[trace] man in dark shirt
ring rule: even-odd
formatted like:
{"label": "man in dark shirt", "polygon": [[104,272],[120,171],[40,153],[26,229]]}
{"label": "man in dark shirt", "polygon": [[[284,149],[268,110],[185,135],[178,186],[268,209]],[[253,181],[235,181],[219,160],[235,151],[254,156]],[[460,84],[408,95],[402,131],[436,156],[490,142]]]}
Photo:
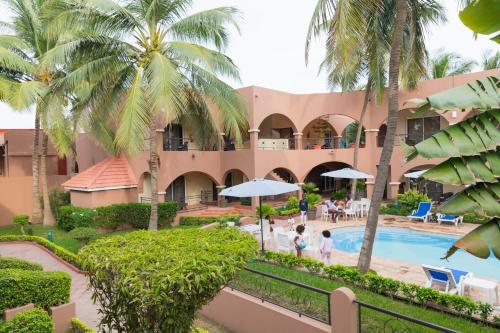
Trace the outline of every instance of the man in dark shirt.
{"label": "man in dark shirt", "polygon": [[301,222],[304,226],[306,224],[307,220],[308,203],[305,197],[305,195],[304,194],[302,198],[299,202],[299,208],[301,215]]}

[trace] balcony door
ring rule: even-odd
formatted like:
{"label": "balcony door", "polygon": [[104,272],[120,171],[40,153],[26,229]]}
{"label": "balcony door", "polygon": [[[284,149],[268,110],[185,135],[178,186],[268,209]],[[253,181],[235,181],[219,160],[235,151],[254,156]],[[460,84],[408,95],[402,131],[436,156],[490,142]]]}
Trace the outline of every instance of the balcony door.
{"label": "balcony door", "polygon": [[186,203],[186,195],[185,178],[184,176],[180,176],[171,183],[166,190],[165,199],[167,201],[176,201],[181,209],[185,207]]}
{"label": "balcony door", "polygon": [[175,151],[184,150],[183,133],[183,127],[179,124],[170,124],[165,127],[163,137],[163,145],[164,151]]}
{"label": "balcony door", "polygon": [[407,133],[408,137],[407,140],[407,144],[414,145],[428,138],[437,133],[440,129],[440,116],[434,116],[432,117],[410,119],[407,120]]}

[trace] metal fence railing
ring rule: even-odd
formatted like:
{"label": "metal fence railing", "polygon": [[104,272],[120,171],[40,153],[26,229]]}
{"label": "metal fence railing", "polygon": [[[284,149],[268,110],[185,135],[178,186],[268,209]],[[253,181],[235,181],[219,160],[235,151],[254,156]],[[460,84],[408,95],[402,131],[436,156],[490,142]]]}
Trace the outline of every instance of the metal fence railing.
{"label": "metal fence railing", "polygon": [[387,332],[424,333],[433,333],[437,332],[454,333],[461,333],[458,331],[454,330],[428,322],[424,321],[405,315],[365,303],[359,301],[355,301],[358,307],[358,333]]}
{"label": "metal fence railing", "polygon": [[248,268],[244,268],[228,285],[229,288],[239,291],[257,298],[263,302],[267,302],[297,313],[299,316],[303,316],[311,318],[327,324],[331,324],[331,315],[330,292],[271,274],[255,270]]}

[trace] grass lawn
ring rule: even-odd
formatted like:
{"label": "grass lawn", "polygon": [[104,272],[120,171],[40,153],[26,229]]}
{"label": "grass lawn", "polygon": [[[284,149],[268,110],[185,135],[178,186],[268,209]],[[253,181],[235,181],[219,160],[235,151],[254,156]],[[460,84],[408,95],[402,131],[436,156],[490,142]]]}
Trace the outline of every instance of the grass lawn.
{"label": "grass lawn", "polygon": [[[47,238],[48,231],[52,229],[54,243],[74,253],[77,253],[81,247],[79,242],[69,236],[67,232],[56,227],[45,227],[41,225],[31,225],[26,227],[25,226],[25,231],[30,228],[34,229],[33,230],[33,235],[42,237]],[[0,235],[21,235],[20,228],[21,227],[13,225],[14,226],[10,226],[0,227]],[[128,233],[137,230],[126,230],[124,231],[119,231],[102,234],[100,234],[99,238]],[[193,226],[178,226],[175,228],[193,228]]]}
{"label": "grass lawn", "polygon": [[[463,332],[498,332],[497,328],[489,327],[473,322],[465,318],[455,316],[390,298],[334,281],[303,272],[262,262],[254,262],[249,264],[249,268],[265,272],[304,284],[330,291],[345,286],[354,291],[358,300],[376,306],[435,324]],[[293,287],[289,284],[244,271],[240,273],[240,277],[232,283],[238,289],[254,294],[261,295],[262,297],[280,304],[284,304],[291,308],[298,309],[311,316],[327,319],[327,305],[326,296],[297,287]],[[362,323],[364,332],[384,332],[383,325],[386,320],[392,317],[363,307],[362,313],[363,317]],[[403,321],[394,321],[391,327],[403,332],[406,326],[417,332],[436,332],[422,326]]]}

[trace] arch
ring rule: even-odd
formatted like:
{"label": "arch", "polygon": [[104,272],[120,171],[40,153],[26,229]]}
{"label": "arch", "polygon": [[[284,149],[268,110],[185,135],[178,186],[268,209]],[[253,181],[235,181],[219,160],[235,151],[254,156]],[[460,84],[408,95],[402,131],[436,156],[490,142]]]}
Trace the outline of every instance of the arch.
{"label": "arch", "polygon": [[258,125],[259,133],[259,138],[271,138],[275,139],[282,138],[293,138],[293,134],[297,132],[297,127],[293,121],[287,116],[281,113],[273,113],[264,118]]}
{"label": "arch", "polygon": [[298,178],[290,169],[282,167],[276,167],[266,173],[264,178],[274,180],[287,182],[292,183],[298,183]]}
{"label": "arch", "polygon": [[325,149],[330,149],[334,148],[335,139],[338,135],[336,130],[330,122],[322,118],[316,118],[309,122],[302,130],[302,138],[303,142],[302,145],[303,149],[313,149],[313,147],[318,146]]}
{"label": "arch", "polygon": [[[236,168],[229,170],[225,172],[222,178],[222,185],[224,185],[228,188],[227,182],[229,177],[232,176],[232,185],[229,186],[234,186],[240,184],[240,183],[248,181],[249,179],[245,172],[240,169]],[[237,180],[235,181],[234,177],[235,173],[237,176]]]}
{"label": "arch", "polygon": [[182,209],[191,206],[204,205],[211,204],[216,204],[217,200],[217,186],[219,186],[216,178],[207,173],[200,171],[189,171],[177,176],[165,189],[165,201],[176,201]]}
{"label": "arch", "polygon": [[339,180],[331,178],[321,176],[322,173],[337,170],[344,168],[351,167],[351,165],[340,161],[332,161],[330,162],[325,162],[317,165],[310,169],[306,174],[304,178],[304,182],[314,182],[319,188],[321,192],[327,192],[341,187],[347,184],[349,180]]}
{"label": "arch", "polygon": [[[357,132],[359,124],[359,122],[355,121],[347,125],[343,131],[341,137],[339,144],[340,149],[341,148],[347,148],[349,147],[354,148],[354,147],[356,140]],[[362,149],[365,145],[366,139],[365,128],[366,127],[362,126],[362,129],[360,141],[360,146]]]}

